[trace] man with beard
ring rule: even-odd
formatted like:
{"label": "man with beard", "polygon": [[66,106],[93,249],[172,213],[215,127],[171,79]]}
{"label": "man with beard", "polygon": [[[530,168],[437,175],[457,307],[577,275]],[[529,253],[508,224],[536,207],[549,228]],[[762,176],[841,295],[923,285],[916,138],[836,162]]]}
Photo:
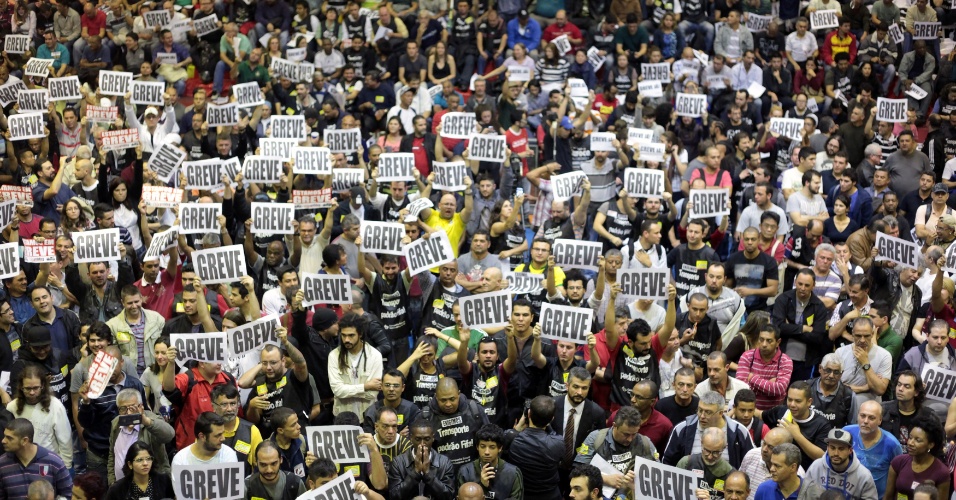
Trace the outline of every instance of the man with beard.
{"label": "man with beard", "polygon": [[207,411],[200,414],[195,421],[193,432],[195,436],[195,442],[176,453],[171,463],[172,466],[190,466],[239,462],[234,449],[223,445],[225,440],[224,431],[225,422],[222,417],[211,411]]}
{"label": "man with beard", "polygon": [[333,413],[337,415],[344,411],[350,411],[360,416],[377,397],[377,393],[381,390],[382,382],[383,363],[381,354],[364,340],[366,333],[366,323],[361,317],[353,313],[346,313],[339,322],[339,334],[341,345],[333,350],[329,355],[328,372],[329,385],[334,396]]}
{"label": "man with beard", "polygon": [[877,345],[875,337],[875,328],[872,321],[869,317],[861,317],[854,321],[852,329],[852,342],[837,349],[836,354],[841,357],[844,367],[842,380],[855,394],[855,405],[871,400],[880,402],[887,388],[892,372],[892,358],[888,351]]}
{"label": "man with beard", "polygon": [[51,162],[45,161],[40,165],[38,180],[33,190],[33,197],[35,204],[33,211],[45,219],[53,219],[59,227],[63,205],[75,194],[70,187],[63,182],[63,168],[55,170]]}
{"label": "man with beard", "polygon": [[[486,419],[496,424],[508,422],[508,400],[506,396],[512,376],[515,372],[518,358],[518,351],[514,340],[515,330],[513,325],[505,326],[507,358],[499,364],[498,345],[494,338],[485,336],[480,339],[477,345],[477,362],[470,361],[469,354],[470,335],[459,343],[457,354],[458,366],[466,393],[482,408]],[[540,351],[540,330],[534,341],[537,345],[537,351]],[[537,352],[533,347],[532,352]]]}
{"label": "man with beard", "polygon": [[757,227],[750,227],[743,230],[742,249],[730,255],[725,265],[727,277],[727,286],[743,299],[748,311],[767,310],[767,299],[775,297],[778,292],[779,278],[778,265],[774,258],[764,252],[758,247],[759,231]]}
{"label": "man with beard", "polygon": [[636,458],[655,461],[658,455],[658,451],[647,437],[640,434],[641,413],[633,407],[624,407],[617,414],[612,429],[593,430],[578,449],[574,460],[574,464],[591,464],[595,456],[599,456],[610,464],[618,472],[602,474],[605,484],[616,488],[616,494],[625,494],[634,487],[634,466]]}
{"label": "man with beard", "polygon": [[290,498],[295,498],[306,493],[306,488],[301,479],[295,475],[280,469],[281,455],[277,445],[270,441],[265,441],[256,447],[255,453],[258,473],[247,476],[245,480],[246,494],[266,500],[282,500]]}
{"label": "man with beard", "polygon": [[741,380],[729,376],[728,372],[729,368],[729,362],[726,355],[723,351],[714,351],[706,356],[705,367],[706,365],[707,378],[697,385],[695,392],[698,396],[702,396],[708,392],[716,392],[725,397],[725,408],[731,406],[735,400],[738,391],[746,390],[750,387]]}
{"label": "man with beard", "polygon": [[[681,244],[668,253],[667,262],[668,267],[676,271],[675,285],[679,299],[685,297],[692,288],[704,284],[705,280],[706,270],[701,268],[700,262],[720,262],[713,248],[705,245],[703,241],[704,221],[693,219],[688,222],[686,228],[687,243]],[[706,297],[703,297],[706,304]]]}
{"label": "man with beard", "polygon": [[421,418],[413,422],[410,428],[412,447],[406,452],[394,458],[388,470],[389,498],[417,498],[415,493],[427,495],[434,498],[451,499],[454,494],[455,471],[450,459],[431,448],[436,438],[431,422]]}
{"label": "man with beard", "polygon": [[135,360],[133,364],[136,373],[140,375],[154,363],[154,346],[157,340],[161,335],[165,322],[164,317],[155,311],[147,310],[142,307],[143,299],[136,286],[128,285],[122,288],[119,295],[124,309],[106,323],[113,332],[117,344],[125,356]]}
{"label": "man with beard", "polygon": [[262,294],[262,312],[264,315],[277,314],[281,316],[287,314],[290,310],[289,305],[300,286],[298,275],[295,268],[289,265],[285,265],[280,267],[275,271],[278,278],[278,287],[269,290]]}
{"label": "man with beard", "polygon": [[261,432],[257,426],[245,419],[238,417],[238,412],[241,405],[240,400],[240,394],[235,385],[224,384],[214,387],[210,396],[215,413],[224,419],[224,443],[236,452],[239,461],[244,462],[247,475],[252,473],[252,468],[256,465],[256,456],[253,452],[263,440]]}
{"label": "man with beard", "polygon": [[358,269],[360,274],[370,291],[369,304],[371,313],[381,319],[386,334],[391,343],[388,368],[395,368],[409,356],[408,336],[411,330],[408,318],[409,288],[413,279],[408,270],[400,271],[398,257],[394,255],[382,255],[380,260],[382,268],[381,274],[375,272],[366,265],[365,253],[362,248],[361,237],[356,237],[355,244],[358,249]]}
{"label": "man with beard", "polygon": [[221,321],[212,317],[208,308],[205,295],[199,292],[202,284],[197,276],[192,283],[188,283],[183,287],[182,298],[183,313],[166,322],[161,335],[169,335],[173,333],[186,333],[217,332],[221,331]]}
{"label": "man with beard", "polygon": [[[946,413],[946,405],[937,405],[936,409],[924,404],[926,396],[926,388],[916,371],[908,369],[898,372],[895,392],[896,400],[882,402],[882,420],[880,427],[897,437],[901,445],[905,448],[910,437],[910,432],[917,422],[929,419],[937,419],[941,412],[944,417]],[[952,368],[953,361],[950,356],[949,365]],[[945,417],[937,421],[945,422]],[[949,348],[951,355],[953,348]]]}
{"label": "man with beard", "polygon": [[846,495],[850,499],[872,499],[877,498],[877,489],[871,473],[861,463],[859,458],[853,452],[853,439],[849,432],[842,429],[831,429],[825,441],[827,445],[827,450],[824,456],[814,461],[807,471],[806,478],[807,482],[825,490],[833,490]]}
{"label": "man with beard", "polygon": [[789,432],[802,454],[801,465],[807,468],[816,460],[823,456],[826,446],[825,439],[832,426],[823,415],[815,411],[812,407],[813,401],[810,386],[806,381],[797,381],[792,384],[788,390],[786,404],[763,412],[762,419],[766,425],[772,429],[779,427]]}
{"label": "man with beard", "polygon": [[467,483],[477,483],[493,498],[523,498],[524,490],[521,472],[513,465],[500,458],[505,442],[505,435],[501,428],[493,424],[486,424],[479,429],[474,435],[479,454],[478,459],[459,469],[456,484],[460,487]]}
{"label": "man with beard", "polygon": [[575,452],[592,432],[604,427],[607,414],[598,404],[586,398],[591,384],[591,374],[581,367],[576,367],[569,373],[566,384],[566,395],[555,397],[555,413],[559,416],[549,425],[556,435],[563,436],[565,451],[565,459],[561,464],[561,474],[563,478],[573,465],[573,460]]}

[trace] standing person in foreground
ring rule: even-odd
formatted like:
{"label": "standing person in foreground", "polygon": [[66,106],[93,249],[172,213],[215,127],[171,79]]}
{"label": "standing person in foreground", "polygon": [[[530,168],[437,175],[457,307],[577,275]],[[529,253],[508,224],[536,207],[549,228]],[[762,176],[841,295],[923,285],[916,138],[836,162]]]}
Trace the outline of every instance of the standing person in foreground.
{"label": "standing person in foreground", "polygon": [[57,498],[70,498],[73,482],[69,471],[59,457],[48,450],[33,443],[35,430],[31,421],[18,417],[6,425],[2,442],[5,453],[0,458],[0,498],[15,500],[23,500],[28,498],[28,490],[31,483],[37,480],[48,481],[55,487]]}

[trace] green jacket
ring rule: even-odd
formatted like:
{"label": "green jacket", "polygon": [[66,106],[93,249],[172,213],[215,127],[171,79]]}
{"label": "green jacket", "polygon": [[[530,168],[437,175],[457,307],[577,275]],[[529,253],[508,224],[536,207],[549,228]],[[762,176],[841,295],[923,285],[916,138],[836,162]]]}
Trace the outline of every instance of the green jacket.
{"label": "green jacket", "polygon": [[[129,325],[126,320],[126,314],[125,309],[106,322],[114,336],[114,341],[119,348],[123,355],[136,362],[138,358],[137,346]],[[145,364],[147,368],[155,362],[154,347],[157,339],[161,336],[165,323],[164,317],[156,312],[145,308],[141,310],[145,318],[144,341],[144,354]]]}

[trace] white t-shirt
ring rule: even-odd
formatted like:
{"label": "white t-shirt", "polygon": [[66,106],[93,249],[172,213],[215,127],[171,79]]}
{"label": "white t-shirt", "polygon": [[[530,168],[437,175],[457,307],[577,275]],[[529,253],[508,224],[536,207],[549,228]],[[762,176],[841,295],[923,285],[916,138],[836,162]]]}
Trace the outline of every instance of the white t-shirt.
{"label": "white t-shirt", "polygon": [[267,315],[274,314],[282,315],[286,312],[287,304],[287,299],[282,293],[281,288],[274,288],[264,293],[262,303],[262,312]]}
{"label": "white t-shirt", "polygon": [[176,453],[170,465],[183,465],[187,466],[196,465],[206,465],[239,462],[236,452],[232,448],[227,445],[223,444],[217,454],[208,460],[201,460],[192,453],[191,446],[185,448]]}

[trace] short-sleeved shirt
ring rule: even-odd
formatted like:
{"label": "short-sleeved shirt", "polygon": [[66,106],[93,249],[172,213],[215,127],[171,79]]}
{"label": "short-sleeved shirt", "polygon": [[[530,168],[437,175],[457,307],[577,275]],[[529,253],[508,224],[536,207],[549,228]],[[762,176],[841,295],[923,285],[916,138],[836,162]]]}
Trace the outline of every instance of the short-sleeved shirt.
{"label": "short-sleeved shirt", "polygon": [[860,433],[859,425],[849,425],[844,428],[852,437],[854,455],[858,458],[864,467],[871,472],[877,488],[878,498],[883,498],[885,491],[889,468],[893,459],[903,454],[903,449],[896,437],[888,432],[881,430],[881,439],[869,448],[865,448]]}
{"label": "short-sleeved shirt", "polygon": [[[842,379],[843,384],[854,386],[866,384],[866,374],[862,366],[854,356],[854,344],[849,344],[836,349],[836,354],[841,358],[844,369]],[[874,344],[869,353],[870,369],[883,378],[889,380],[892,373],[892,357],[888,351]],[[869,391],[855,394],[855,399],[857,408],[864,401],[873,400],[880,402],[882,398]]]}
{"label": "short-sleeved shirt", "polygon": [[802,191],[798,191],[791,194],[787,202],[787,213],[798,212],[807,215],[816,215],[826,211],[826,207],[825,202],[822,197],[818,195],[814,195],[812,199],[807,198]]}
{"label": "short-sleeved shirt", "polygon": [[453,252],[456,258],[458,257],[459,249],[458,243],[464,233],[466,227],[465,222],[462,218],[460,213],[455,213],[450,221],[441,217],[437,209],[433,209],[429,218],[425,221],[428,226],[436,230],[444,230],[447,234],[449,240],[451,244]]}
{"label": "short-sleeved shirt", "polygon": [[912,466],[913,462],[913,456],[907,453],[896,457],[891,461],[890,466],[897,475],[895,486],[897,494],[897,500],[912,500],[914,490],[913,485],[920,484],[927,480],[931,481],[935,484],[939,484],[951,481],[952,477],[946,465],[939,459],[935,458],[931,466],[923,471],[919,472],[914,471]]}
{"label": "short-sleeved shirt", "polygon": [[[774,258],[763,252],[758,252],[754,259],[748,259],[744,253],[740,251],[730,255],[726,262],[727,277],[734,279],[735,286],[757,289],[766,287],[768,279],[779,279],[778,266]],[[756,309],[761,310],[767,308],[767,297],[752,295],[744,298],[745,304],[749,311]]]}
{"label": "short-sleeved shirt", "polygon": [[614,38],[614,44],[621,44],[624,50],[629,50],[633,52],[636,52],[640,50],[642,45],[649,43],[649,35],[643,26],[639,25],[637,31],[633,34],[629,33],[627,26],[621,26],[617,31]]}

